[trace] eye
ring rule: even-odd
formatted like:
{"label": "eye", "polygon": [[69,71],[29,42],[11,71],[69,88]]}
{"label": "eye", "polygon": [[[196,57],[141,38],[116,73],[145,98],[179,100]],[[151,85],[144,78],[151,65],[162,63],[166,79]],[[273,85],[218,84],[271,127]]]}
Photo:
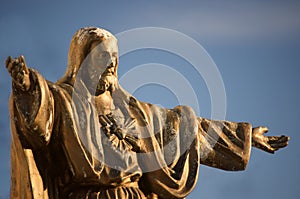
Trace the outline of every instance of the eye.
{"label": "eye", "polygon": [[99,52],[98,58],[104,59],[108,57],[110,55],[106,52],[101,52],[100,54]]}
{"label": "eye", "polygon": [[93,55],[92,57],[97,60],[101,60],[106,59],[109,55],[109,53],[104,51],[100,52],[98,52]]}

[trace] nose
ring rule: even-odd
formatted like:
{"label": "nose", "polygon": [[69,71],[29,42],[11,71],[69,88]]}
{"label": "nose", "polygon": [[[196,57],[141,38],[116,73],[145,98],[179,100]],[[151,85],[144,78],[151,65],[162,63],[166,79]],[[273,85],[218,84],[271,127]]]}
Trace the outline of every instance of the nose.
{"label": "nose", "polygon": [[110,61],[109,67],[115,67],[116,65],[116,59],[113,59],[113,57]]}

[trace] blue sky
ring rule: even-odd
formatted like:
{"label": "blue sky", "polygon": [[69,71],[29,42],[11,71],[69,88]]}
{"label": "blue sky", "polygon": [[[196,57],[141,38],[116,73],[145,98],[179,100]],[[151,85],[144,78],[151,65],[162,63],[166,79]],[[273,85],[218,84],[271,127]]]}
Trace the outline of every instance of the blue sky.
{"label": "blue sky", "polygon": [[[300,160],[299,133],[298,124],[300,117],[300,94],[299,90],[300,80],[300,36],[300,2],[296,1],[197,1],[150,1],[133,1],[129,3],[101,1],[91,1],[87,2],[79,1],[6,1],[2,0],[0,8],[0,60],[2,67],[0,67],[0,110],[3,114],[0,117],[0,198],[8,198],[9,188],[9,145],[10,141],[8,101],[10,90],[10,78],[4,67],[5,58],[9,55],[16,56],[24,54],[29,66],[33,66],[49,80],[55,81],[63,75],[67,62],[67,56],[70,40],[75,31],[81,27],[90,26],[98,26],[109,30],[115,34],[135,28],[148,27],[159,27],[172,29],[180,32],[192,38],[204,47],[217,66],[224,83],[226,94],[226,119],[230,121],[248,121],[255,126],[264,125],[269,127],[271,134],[280,134],[284,133],[291,136],[290,146],[274,155],[270,155],[254,149],[247,170],[242,172],[226,172],[202,166],[197,186],[194,191],[188,198],[207,198],[211,199],[224,198],[271,198],[275,199],[284,198],[298,198],[300,191],[300,173],[298,172]],[[167,65],[182,73],[190,82],[196,93],[200,108],[200,116],[210,118],[211,112],[210,94],[202,78],[194,75],[188,63],[181,58],[170,53],[152,49],[147,49],[129,53],[120,59],[120,77],[135,66],[154,62]],[[140,87],[134,94],[139,99],[169,107],[177,106],[176,95],[166,88],[153,84]]]}

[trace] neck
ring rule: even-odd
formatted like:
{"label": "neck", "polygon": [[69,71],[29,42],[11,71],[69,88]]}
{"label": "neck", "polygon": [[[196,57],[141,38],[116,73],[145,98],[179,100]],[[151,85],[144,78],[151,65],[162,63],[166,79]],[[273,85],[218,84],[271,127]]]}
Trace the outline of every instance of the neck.
{"label": "neck", "polygon": [[95,99],[95,103],[97,111],[99,115],[106,115],[111,113],[113,109],[113,99],[111,95],[112,93],[108,90],[100,90],[98,94],[96,90]]}

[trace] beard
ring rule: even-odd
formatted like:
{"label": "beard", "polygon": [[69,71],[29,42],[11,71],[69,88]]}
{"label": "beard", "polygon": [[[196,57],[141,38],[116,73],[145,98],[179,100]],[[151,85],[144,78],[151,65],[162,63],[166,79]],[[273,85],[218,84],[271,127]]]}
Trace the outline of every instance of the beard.
{"label": "beard", "polygon": [[116,66],[111,63],[110,65],[106,67],[105,71],[103,71],[101,75],[97,71],[93,72],[92,71],[91,69],[83,70],[82,77],[82,79],[90,93],[91,94],[97,96],[107,91],[113,92],[115,89],[115,85],[117,85],[117,83]]}
{"label": "beard", "polygon": [[96,96],[101,94],[107,91],[113,92],[115,90],[115,86],[116,78],[113,74],[109,73],[105,73],[102,75],[101,76],[100,80],[99,80],[97,85],[95,94]]}

